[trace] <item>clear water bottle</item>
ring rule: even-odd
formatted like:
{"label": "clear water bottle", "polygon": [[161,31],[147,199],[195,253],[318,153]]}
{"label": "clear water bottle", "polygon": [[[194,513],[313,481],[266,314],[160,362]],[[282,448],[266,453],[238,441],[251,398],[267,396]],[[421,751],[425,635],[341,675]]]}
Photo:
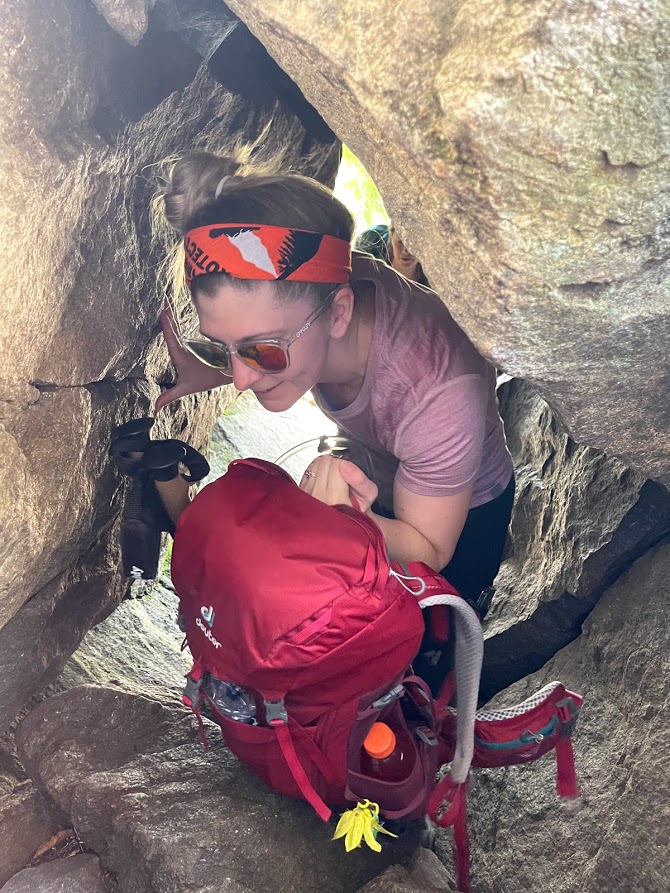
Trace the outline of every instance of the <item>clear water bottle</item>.
{"label": "clear water bottle", "polygon": [[256,724],[256,704],[252,694],[233,683],[220,680],[208,673],[203,682],[203,690],[214,706],[221,714],[232,720],[248,724]]}

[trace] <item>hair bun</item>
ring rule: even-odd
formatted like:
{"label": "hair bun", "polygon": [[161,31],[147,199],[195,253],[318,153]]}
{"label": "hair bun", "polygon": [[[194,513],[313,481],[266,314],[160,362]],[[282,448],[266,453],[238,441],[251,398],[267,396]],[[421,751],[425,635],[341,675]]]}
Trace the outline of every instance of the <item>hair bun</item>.
{"label": "hair bun", "polygon": [[166,218],[174,229],[182,236],[191,228],[191,223],[205,207],[219,198],[227,180],[235,176],[239,168],[238,162],[231,158],[203,151],[192,153],[175,162],[168,173],[162,195]]}
{"label": "hair bun", "polygon": [[220,196],[227,181],[231,180],[234,175],[230,174],[225,174],[219,181],[215,190],[214,195],[214,199],[218,200]]}

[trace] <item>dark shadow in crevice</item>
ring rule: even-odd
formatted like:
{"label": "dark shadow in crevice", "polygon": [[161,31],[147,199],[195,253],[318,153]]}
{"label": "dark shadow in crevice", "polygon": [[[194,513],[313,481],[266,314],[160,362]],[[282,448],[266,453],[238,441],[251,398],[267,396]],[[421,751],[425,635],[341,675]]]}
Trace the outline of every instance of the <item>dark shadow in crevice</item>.
{"label": "dark shadow in crevice", "polygon": [[115,42],[109,69],[113,75],[108,82],[108,91],[97,106],[92,119],[92,124],[102,139],[109,144],[114,142],[118,134],[127,124],[135,122],[154,109],[171,93],[185,88],[192,80],[202,62],[201,57],[176,34],[151,17],[148,30],[138,45],[133,47],[119,37]]}
{"label": "dark shadow in crevice", "polygon": [[[538,670],[561,649],[581,635],[582,625],[602,596],[631,565],[670,534],[670,494],[665,488],[653,481],[647,481],[641,489],[639,499],[624,517],[611,539],[586,562],[583,573],[589,594],[578,598],[566,591],[560,598],[540,604],[530,617],[485,640],[484,659],[480,689],[480,699],[484,702],[518,680]],[[589,576],[593,585],[588,586]]]}
{"label": "dark shadow in crevice", "polygon": [[267,119],[278,103],[285,114],[293,114],[300,120],[305,130],[305,140],[308,145],[332,143],[336,138],[334,133],[292,80],[279,66],[264,47],[245,25],[239,23],[230,33],[209,61],[209,68],[212,75],[225,89],[242,97],[253,107],[260,119]]}

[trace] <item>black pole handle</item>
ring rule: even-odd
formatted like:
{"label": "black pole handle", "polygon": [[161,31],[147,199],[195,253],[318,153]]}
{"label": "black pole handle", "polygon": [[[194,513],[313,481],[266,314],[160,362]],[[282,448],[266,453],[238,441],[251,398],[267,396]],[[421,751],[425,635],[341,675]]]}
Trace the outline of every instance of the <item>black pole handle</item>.
{"label": "black pole handle", "polygon": [[116,427],[112,431],[112,437],[109,449],[109,455],[115,461],[121,472],[132,476],[138,473],[140,464],[137,459],[131,458],[130,454],[134,452],[144,453],[151,442],[149,433],[154,423],[154,419],[149,417],[135,419]]}
{"label": "black pole handle", "polygon": [[160,441],[150,441],[149,445],[145,451],[140,461],[143,468],[148,472],[151,479],[157,481],[171,481],[179,475],[179,465],[185,461],[186,455],[186,446],[178,440],[162,440]]}
{"label": "black pole handle", "polygon": [[[146,471],[153,480],[168,481],[178,477],[180,464],[186,466],[188,473],[181,476],[189,483],[198,482],[209,474],[210,467],[205,457],[189,445],[175,439],[157,440],[150,440],[150,431],[154,424],[154,418],[146,417],[131,420],[113,429],[109,453],[123,473],[134,476],[142,470]],[[130,454],[134,452],[142,453],[141,459],[132,459]]]}
{"label": "black pole handle", "polygon": [[154,424],[154,419],[150,417],[136,418],[114,428],[113,427],[111,443],[113,448],[116,444],[123,444],[120,448],[127,452],[136,451],[143,451],[147,446],[150,441],[149,433]]}
{"label": "black pole handle", "polygon": [[182,474],[183,479],[189,483],[198,482],[209,474],[210,467],[205,457],[189,445],[178,440],[151,441],[141,460],[141,464],[149,473],[152,479],[159,481],[166,481],[174,479],[179,473],[179,465],[184,465],[188,470],[189,474]]}
{"label": "black pole handle", "polygon": [[188,444],[183,444],[186,451],[186,456],[182,463],[188,468],[189,474],[182,475],[187,482],[192,483],[198,482],[207,476],[211,470],[208,462],[203,455]]}

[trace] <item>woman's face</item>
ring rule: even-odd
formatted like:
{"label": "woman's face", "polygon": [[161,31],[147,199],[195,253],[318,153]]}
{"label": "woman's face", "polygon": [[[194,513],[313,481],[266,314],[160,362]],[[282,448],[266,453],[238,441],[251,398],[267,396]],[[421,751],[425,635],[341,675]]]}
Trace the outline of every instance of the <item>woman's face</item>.
{"label": "woman's face", "polygon": [[[276,299],[273,284],[269,282],[259,282],[251,289],[243,290],[230,283],[223,284],[212,296],[201,294],[195,300],[201,334],[231,346],[242,340],[253,338],[266,339],[270,338],[289,339],[297,333],[315,308],[309,300],[305,299],[281,303]],[[288,368],[280,373],[270,374],[251,368],[235,354],[232,358],[232,381],[239,391],[252,390],[263,407],[274,412],[284,411],[294,405],[298,399],[318,383],[326,360],[330,338],[330,315],[328,310],[289,346],[290,363]]]}
{"label": "woman's face", "polygon": [[417,258],[408,251],[405,247],[393,226],[390,231],[392,259],[392,267],[409,279],[413,279],[417,269],[418,263]]}

